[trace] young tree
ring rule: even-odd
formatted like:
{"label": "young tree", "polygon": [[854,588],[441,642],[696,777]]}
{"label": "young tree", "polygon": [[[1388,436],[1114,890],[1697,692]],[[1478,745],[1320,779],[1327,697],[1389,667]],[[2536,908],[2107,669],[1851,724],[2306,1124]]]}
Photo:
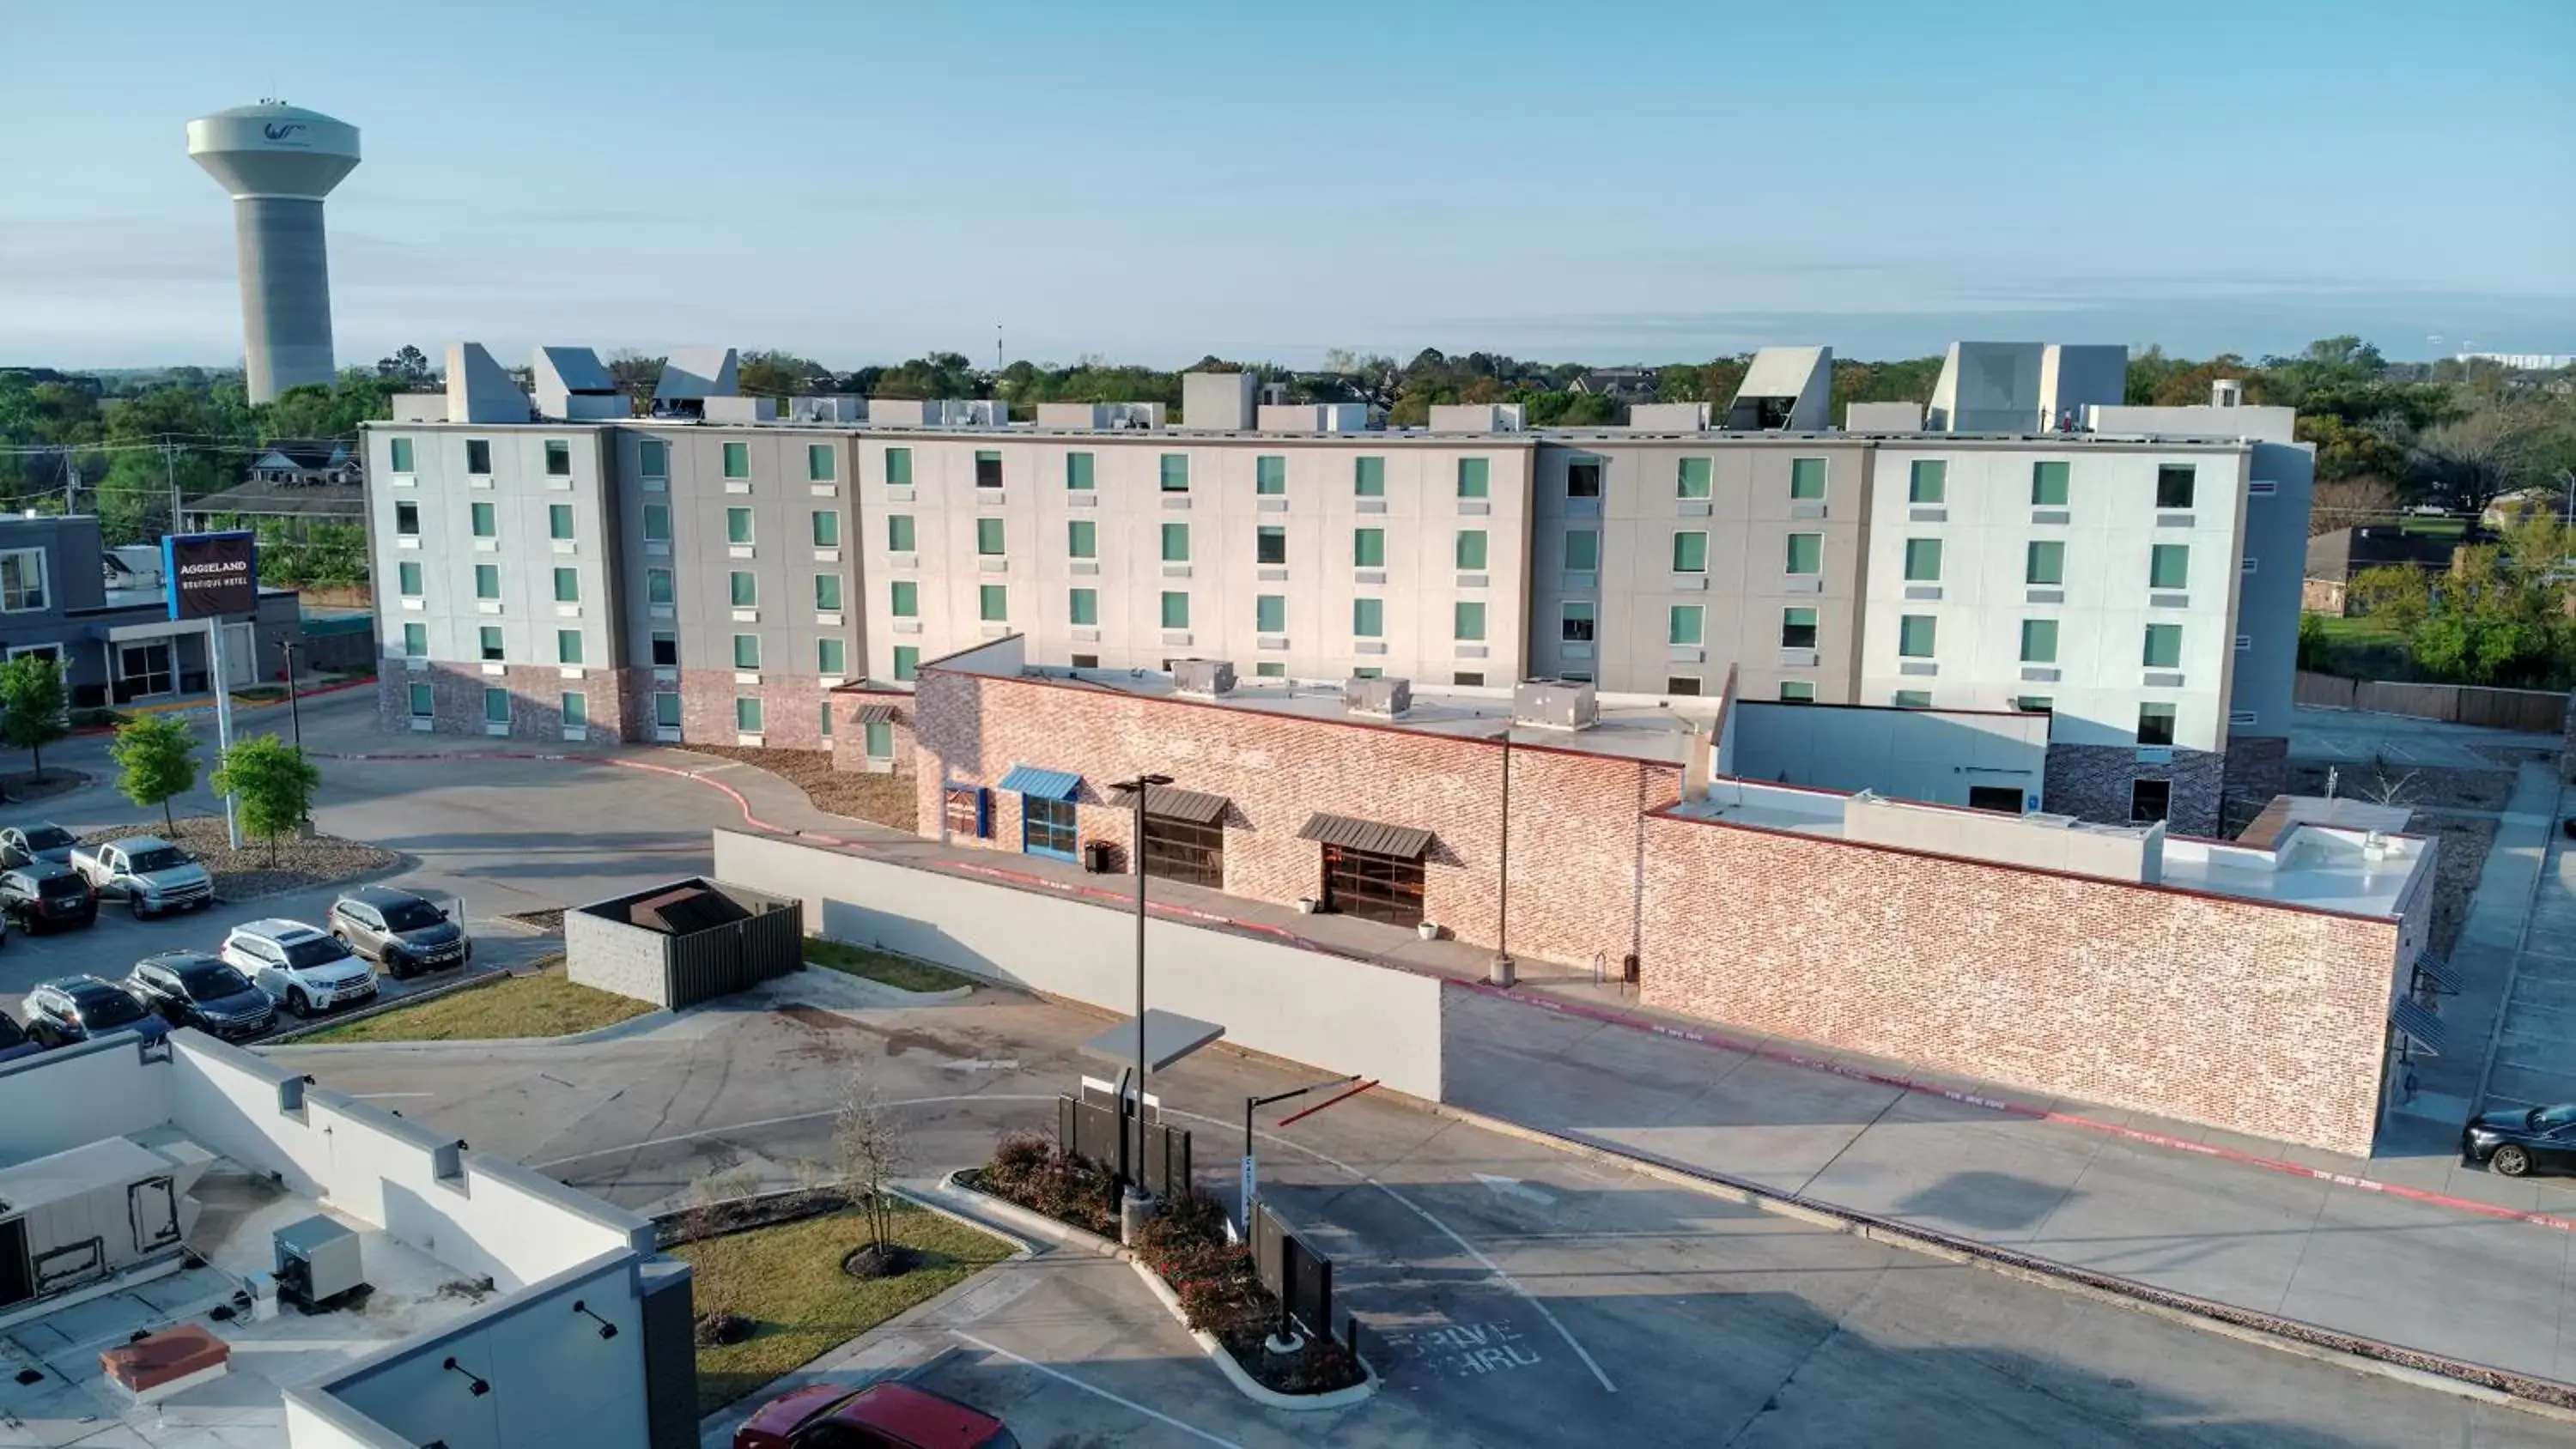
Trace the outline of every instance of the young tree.
{"label": "young tree", "polygon": [[295,829],[307,815],[314,790],[318,787],[320,771],[274,733],[240,740],[224,753],[211,782],[218,793],[235,798],[242,827],[250,834],[268,841],[271,864],[275,863],[277,838]]}
{"label": "young tree", "polygon": [[59,666],[51,656],[24,653],[0,665],[0,743],[32,751],[34,776],[43,778],[41,747],[68,734],[67,699]]}
{"label": "young tree", "polygon": [[163,804],[166,824],[175,835],[175,820],[169,802],[198,783],[197,739],[185,723],[166,714],[140,716],[120,727],[110,745],[110,755],[123,771],[118,787],[137,805]]}
{"label": "young tree", "polygon": [[903,1171],[909,1159],[908,1134],[865,1077],[854,1073],[846,1087],[833,1138],[845,1182],[865,1192],[870,1241],[882,1262],[890,1262],[896,1250],[892,1235],[893,1204],[890,1188],[893,1179]]}

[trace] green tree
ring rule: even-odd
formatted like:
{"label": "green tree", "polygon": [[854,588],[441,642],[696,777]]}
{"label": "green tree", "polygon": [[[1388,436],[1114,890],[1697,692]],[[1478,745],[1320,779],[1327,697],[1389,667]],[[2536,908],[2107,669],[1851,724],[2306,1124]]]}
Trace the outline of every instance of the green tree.
{"label": "green tree", "polygon": [[139,806],[163,805],[166,825],[176,835],[171,800],[195,787],[199,772],[196,735],[184,722],[167,714],[138,716],[118,729],[110,745],[110,754],[122,771],[118,789]]}
{"label": "green tree", "polygon": [[2307,671],[2319,671],[2326,667],[2330,646],[2323,615],[2313,613],[2302,613],[2296,639],[2296,668]]}
{"label": "green tree", "polygon": [[275,863],[278,838],[297,828],[308,813],[312,797],[320,781],[320,771],[291,746],[272,733],[240,740],[224,753],[211,781],[216,791],[235,800],[241,827],[250,834],[268,841],[270,862]]}
{"label": "green tree", "polygon": [[59,665],[51,656],[24,653],[0,665],[0,744],[31,750],[34,776],[43,779],[41,748],[68,734],[67,699]]}

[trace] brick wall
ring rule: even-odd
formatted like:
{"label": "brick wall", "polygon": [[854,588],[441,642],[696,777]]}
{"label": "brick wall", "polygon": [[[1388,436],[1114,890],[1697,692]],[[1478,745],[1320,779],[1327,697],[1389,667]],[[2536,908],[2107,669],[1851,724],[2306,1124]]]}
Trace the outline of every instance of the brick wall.
{"label": "brick wall", "polygon": [[1658,815],[1644,822],[1643,994],[1648,1005],[2006,1083],[2359,1156],[2371,1149],[2399,925],[1913,854]]}
{"label": "brick wall", "polygon": [[[676,688],[682,697],[682,740],[734,745],[742,732],[737,727],[736,700],[743,697],[762,700],[762,745],[772,748],[819,750],[831,745],[821,733],[820,707],[827,694],[816,676],[762,674],[760,684],[738,684],[732,670],[681,669]],[[665,683],[652,687],[667,692],[675,686]]]}
{"label": "brick wall", "polygon": [[2250,736],[2231,739],[2224,754],[2223,790],[2226,795],[2263,803],[2286,789],[2289,741],[2283,736]]}
{"label": "brick wall", "polygon": [[829,694],[834,706],[834,730],[830,745],[836,771],[861,771],[883,767],[883,762],[871,762],[866,754],[864,729],[856,717],[861,709],[873,706],[893,707],[895,714],[891,723],[892,771],[909,772],[912,768],[915,745],[913,726],[916,705],[910,693],[896,691],[872,692],[843,690]]}
{"label": "brick wall", "polygon": [[561,696],[570,691],[586,696],[588,740],[597,741],[623,738],[630,696],[618,670],[590,667],[579,680],[564,679],[556,665],[506,665],[500,675],[485,674],[479,664],[432,663],[428,669],[413,672],[397,659],[379,676],[379,724],[392,731],[410,730],[410,687],[425,682],[433,689],[433,733],[490,738],[485,715],[484,691],[498,686],[512,694],[507,739],[563,743]]}
{"label": "brick wall", "polygon": [[575,909],[565,914],[566,979],[584,985],[668,1007],[668,978],[664,963],[668,937],[642,927]]}
{"label": "brick wall", "polygon": [[2201,836],[2218,835],[2226,756],[2218,752],[2174,749],[2168,764],[2139,763],[2135,747],[2052,744],[2047,751],[2044,810],[2098,823],[2125,824],[2130,820],[2132,782],[2160,779],[2172,782],[2167,823],[2171,832]]}

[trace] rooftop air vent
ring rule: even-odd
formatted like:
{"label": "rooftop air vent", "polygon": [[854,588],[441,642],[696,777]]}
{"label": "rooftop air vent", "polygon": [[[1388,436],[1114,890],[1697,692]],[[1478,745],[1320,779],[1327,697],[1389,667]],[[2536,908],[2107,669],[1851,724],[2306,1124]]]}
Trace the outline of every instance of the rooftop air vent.
{"label": "rooftop air vent", "polygon": [[1199,697],[1220,697],[1233,693],[1237,682],[1237,673],[1231,661],[1190,658],[1175,660],[1172,665],[1176,692]]}
{"label": "rooftop air vent", "polygon": [[1344,688],[1345,705],[1350,712],[1391,718],[1404,716],[1410,709],[1411,681],[1400,677],[1374,677],[1354,676],[1347,681]]}
{"label": "rooftop air vent", "polygon": [[1530,679],[1516,686],[1514,694],[1514,724],[1522,726],[1568,730],[1587,730],[1598,723],[1599,711],[1595,686],[1590,683]]}

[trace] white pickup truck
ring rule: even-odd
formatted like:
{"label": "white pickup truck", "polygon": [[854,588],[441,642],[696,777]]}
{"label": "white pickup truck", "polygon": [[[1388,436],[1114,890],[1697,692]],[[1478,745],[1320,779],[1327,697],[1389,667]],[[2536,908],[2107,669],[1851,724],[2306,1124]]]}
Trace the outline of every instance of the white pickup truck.
{"label": "white pickup truck", "polygon": [[124,899],[138,918],[183,909],[203,909],[212,902],[212,881],[208,872],[179,849],[158,837],[134,836],[91,847],[77,847],[71,852],[70,865],[104,899]]}

